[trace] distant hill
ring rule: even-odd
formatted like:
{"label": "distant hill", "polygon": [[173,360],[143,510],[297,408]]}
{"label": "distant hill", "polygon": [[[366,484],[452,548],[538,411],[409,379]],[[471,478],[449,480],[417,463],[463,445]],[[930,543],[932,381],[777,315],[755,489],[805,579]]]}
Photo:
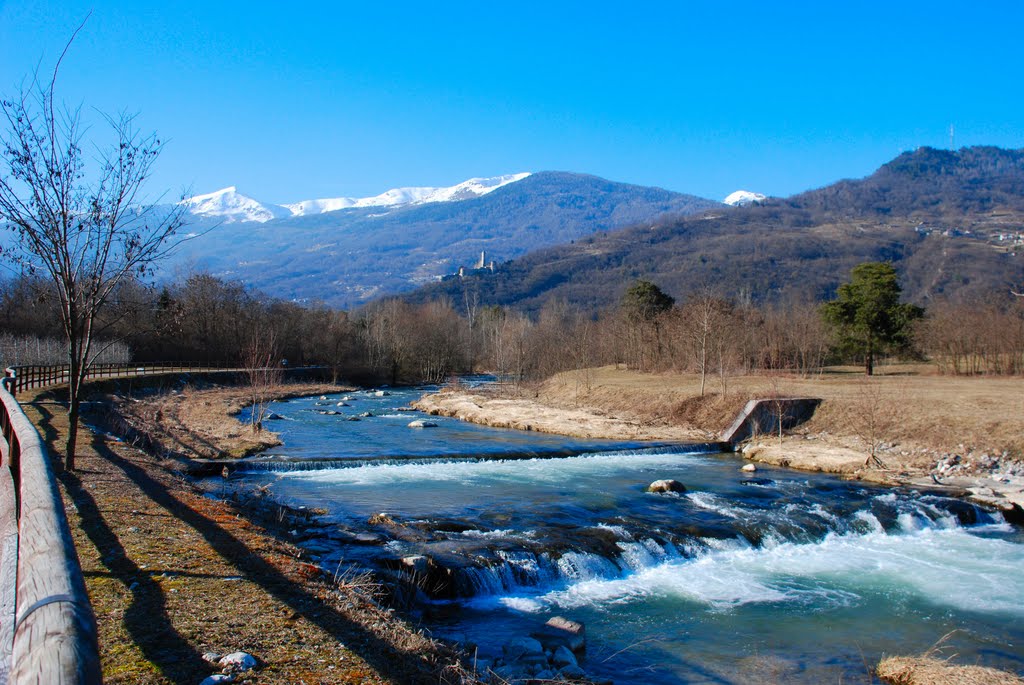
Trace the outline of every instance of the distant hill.
{"label": "distant hill", "polygon": [[464,193],[439,202],[421,198],[413,204],[359,206],[312,214],[286,217],[229,189],[199,198],[215,211],[233,212],[233,222],[215,224],[226,215],[197,216],[186,230],[198,235],[181,246],[165,269],[195,268],[242,281],[278,297],[301,300],[318,300],[340,307],[356,306],[380,295],[405,292],[477,263],[482,251],[491,259],[503,262],[547,246],[571,242],[601,232],[639,223],[649,224],[723,205],[714,201],[660,189],[618,183],[592,176],[562,172],[541,172],[519,178],[478,196]]}
{"label": "distant hill", "polygon": [[466,288],[479,294],[479,302],[534,310],[553,297],[588,308],[598,308],[615,303],[627,285],[638,277],[649,278],[678,299],[706,285],[722,294],[768,302],[792,294],[819,299],[830,297],[855,264],[869,260],[891,260],[901,273],[906,297],[923,304],[938,296],[967,298],[1024,284],[1024,151],[983,147],[949,151],[926,148],[902,154],[865,179],[844,181],[785,199],[767,198],[749,206],[723,207],[693,215],[587,237],[572,244],[543,249],[498,266],[495,273],[425,287],[412,297],[419,300],[446,294],[458,301]]}

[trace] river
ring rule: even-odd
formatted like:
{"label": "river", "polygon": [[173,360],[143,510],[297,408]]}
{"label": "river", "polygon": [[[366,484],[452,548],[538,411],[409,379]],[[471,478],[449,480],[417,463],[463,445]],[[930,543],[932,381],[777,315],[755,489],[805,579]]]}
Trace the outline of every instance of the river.
{"label": "river", "polygon": [[[869,682],[868,670],[882,655],[921,653],[951,632],[944,655],[956,654],[958,663],[977,663],[1021,671],[1024,659],[1024,534],[1001,518],[961,501],[925,493],[881,488],[822,475],[765,467],[750,475],[734,455],[710,453],[707,446],[650,446],[493,429],[401,410],[422,391],[386,389],[298,399],[272,405],[284,445],[252,461],[239,477],[243,487],[261,485],[290,504],[323,509],[316,535],[304,543],[329,573],[353,564],[395,574],[423,556],[433,560],[414,616],[438,635],[478,645],[480,658],[495,657],[506,640],[527,634],[554,614],[585,622],[589,645],[582,665],[589,673],[629,685],[656,683],[776,683]],[[665,477],[685,483],[686,493],[650,494],[646,486]],[[436,428],[408,428],[415,418],[437,422]]]}

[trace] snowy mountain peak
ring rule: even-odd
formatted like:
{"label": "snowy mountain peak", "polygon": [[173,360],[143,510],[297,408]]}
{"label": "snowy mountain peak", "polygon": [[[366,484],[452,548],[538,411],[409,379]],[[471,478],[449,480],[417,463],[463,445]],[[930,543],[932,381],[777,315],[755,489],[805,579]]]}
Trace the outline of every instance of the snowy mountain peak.
{"label": "snowy mountain peak", "polygon": [[237,191],[235,185],[211,193],[194,196],[182,202],[191,214],[220,219],[224,223],[247,222],[265,222],[275,218],[284,218],[292,215],[289,211],[277,205],[262,203]]}
{"label": "snowy mountain peak", "polygon": [[437,202],[448,202],[464,200],[482,196],[496,189],[527,177],[531,174],[527,172],[486,178],[474,178],[450,187],[408,187],[392,189],[373,197],[361,198],[346,197],[309,200],[283,205],[296,216],[315,214],[349,208],[378,207],[390,207]]}
{"label": "snowy mountain peak", "polygon": [[753,204],[758,204],[767,199],[764,194],[743,190],[737,190],[729,195],[723,200],[724,204],[735,206],[745,206]]}
{"label": "snowy mountain peak", "polygon": [[249,222],[264,222],[274,219],[317,214],[351,208],[378,207],[392,207],[439,202],[452,202],[480,197],[501,187],[528,177],[530,172],[483,178],[473,178],[450,187],[409,187],[392,189],[373,197],[361,198],[342,197],[308,200],[282,205],[264,203],[240,193],[232,186],[211,193],[195,196],[182,202],[192,214],[218,219],[224,223]]}

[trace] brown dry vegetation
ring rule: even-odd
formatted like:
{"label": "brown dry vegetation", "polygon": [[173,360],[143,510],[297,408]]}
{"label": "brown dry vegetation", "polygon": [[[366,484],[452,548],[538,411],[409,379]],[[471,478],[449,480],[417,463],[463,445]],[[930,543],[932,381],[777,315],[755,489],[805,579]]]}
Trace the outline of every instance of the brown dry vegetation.
{"label": "brown dry vegetation", "polygon": [[[890,484],[934,487],[933,472],[939,459],[961,454],[963,463],[954,474],[944,474],[942,484],[959,492],[971,490],[976,501],[1008,510],[1024,506],[1024,394],[1024,377],[938,376],[929,365],[903,365],[880,367],[876,376],[868,378],[859,369],[835,368],[818,375],[804,377],[777,373],[731,377],[724,397],[713,383],[702,397],[698,374],[645,373],[614,366],[560,373],[533,388],[507,387],[469,394],[458,388],[418,401],[418,408],[485,424],[591,437],[693,441],[714,441],[750,398],[813,397],[823,400],[812,420],[781,437],[764,435],[744,446],[744,456],[750,460],[812,471],[821,471]],[[1005,469],[997,475],[978,466],[987,460]]]}
{"label": "brown dry vegetation", "polygon": [[[454,655],[376,604],[364,579],[335,580],[304,560],[301,550],[284,540],[286,528],[297,524],[297,513],[272,505],[240,507],[205,497],[152,456],[82,427],[77,472],[63,474],[60,484],[91,601],[98,619],[104,680],[109,683],[197,683],[216,669],[201,658],[205,652],[249,651],[261,661],[259,669],[239,682],[284,683],[440,683],[438,673]],[[65,410],[52,394],[23,398],[26,411],[50,446],[60,444],[68,428]]]}
{"label": "brown dry vegetation", "polygon": [[826,435],[856,444],[864,431],[865,415],[874,403],[876,413],[885,413],[883,440],[900,445],[903,451],[926,449],[945,452],[970,451],[1006,452],[1018,458],[1024,455],[1024,377],[960,377],[935,375],[927,365],[895,365],[879,368],[876,377],[867,378],[853,369],[838,369],[806,378],[784,375],[746,375],[729,378],[729,395],[724,399],[715,393],[699,398],[699,377],[694,374],[646,374],[611,366],[590,370],[590,391],[581,390],[571,371],[557,375],[540,386],[535,398],[553,406],[586,406],[631,415],[642,421],[679,422],[717,432],[725,428],[748,399],[776,395],[796,397],[817,397],[824,400],[814,418],[795,432],[799,435]]}
{"label": "brown dry vegetation", "polygon": [[877,675],[885,682],[894,685],[1023,685],[1024,680],[1014,674],[996,669],[972,665],[956,665],[943,660],[928,656],[918,657],[892,657],[881,660],[876,670]]}
{"label": "brown dry vegetation", "polygon": [[[252,402],[251,390],[243,386],[197,388],[186,387],[180,391],[137,397],[115,394],[107,396],[118,416],[126,425],[119,426],[119,433],[130,432],[144,435],[152,450],[161,454],[194,458],[241,458],[280,444],[277,434],[266,429],[254,433],[250,426],[232,418]],[[338,392],[350,389],[342,386],[310,383],[289,383],[267,388],[267,398],[279,399]]]}

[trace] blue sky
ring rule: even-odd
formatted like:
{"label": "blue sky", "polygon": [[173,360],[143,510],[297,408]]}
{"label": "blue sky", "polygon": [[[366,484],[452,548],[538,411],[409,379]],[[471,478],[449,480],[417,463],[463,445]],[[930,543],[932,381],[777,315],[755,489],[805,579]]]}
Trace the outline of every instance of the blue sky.
{"label": "blue sky", "polygon": [[67,101],[105,112],[137,111],[139,124],[169,140],[152,179],[151,189],[210,191],[230,184],[263,201],[285,202],[318,197],[374,195],[394,186],[449,185],[473,176],[552,169],[574,171],[720,199],[738,187],[780,196],[867,174],[899,153],[923,145],[948,147],[950,123],[956,125],[956,146],[984,144],[1024,148],[1024,51],[1020,43],[1024,2],[717,2],[319,3],[233,3],[0,0],[0,91],[9,95],[38,64],[49,70],[75,27],[93,10],[60,71],[59,90]]}

